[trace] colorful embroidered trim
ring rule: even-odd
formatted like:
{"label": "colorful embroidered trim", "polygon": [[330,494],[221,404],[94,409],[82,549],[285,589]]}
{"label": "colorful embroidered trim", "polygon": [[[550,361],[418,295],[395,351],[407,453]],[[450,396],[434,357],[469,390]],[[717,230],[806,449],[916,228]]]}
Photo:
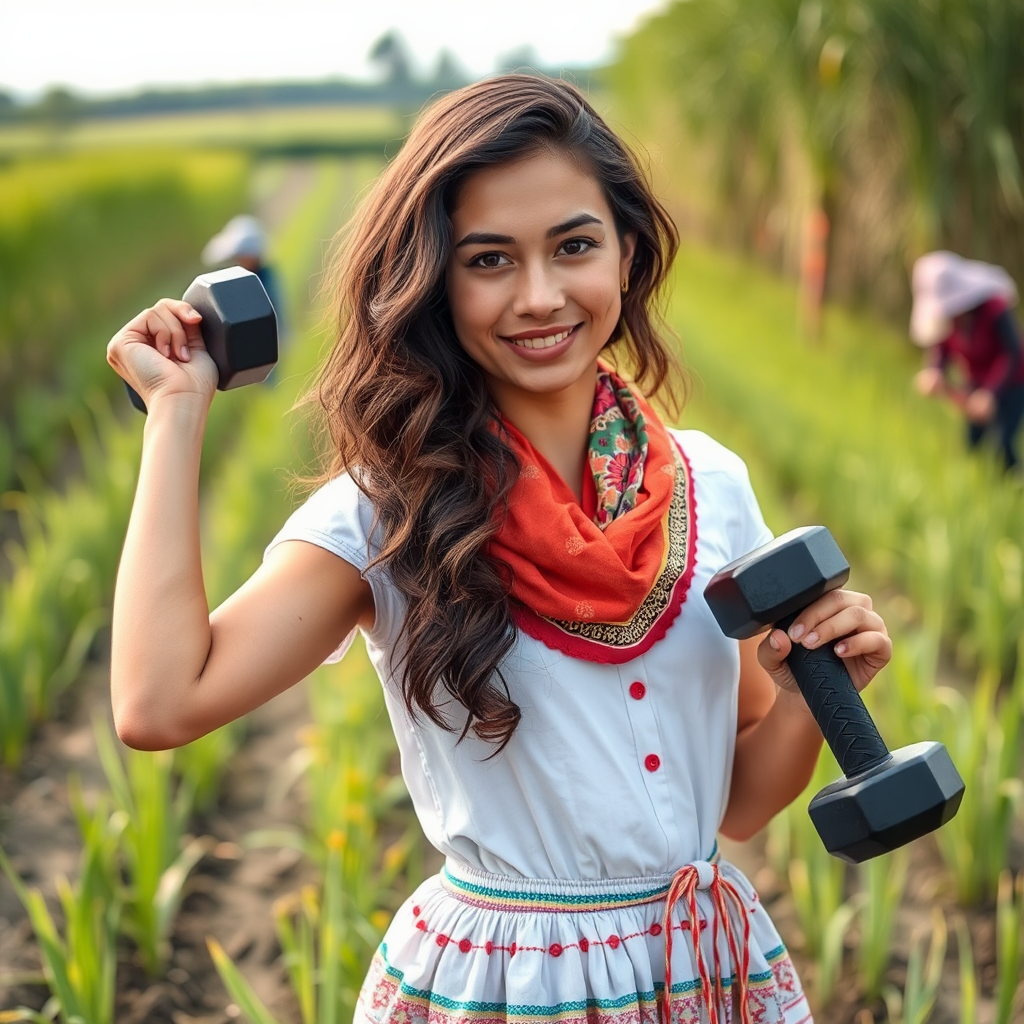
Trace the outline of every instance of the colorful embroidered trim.
{"label": "colorful embroidered trim", "polygon": [[[621,934],[612,932],[601,938],[589,938],[581,935],[575,943],[553,943],[547,946],[530,946],[513,943],[507,946],[490,940],[475,943],[467,937],[459,939],[431,927],[428,921],[423,917],[420,906],[413,906],[412,913],[418,930],[427,935],[432,935],[436,944],[442,949],[452,943],[464,954],[479,950],[489,956],[496,952],[506,952],[512,957],[525,953],[542,953],[556,958],[574,949],[579,949],[583,954],[604,946],[614,951],[635,939],[648,936],[657,937],[663,933],[663,925],[655,920],[644,930]],[[692,930],[691,921],[685,920],[677,924],[672,924],[670,931],[683,933]],[[699,918],[699,927],[702,932],[707,928],[706,919]]]}
{"label": "colorful embroidered trim", "polygon": [[672,445],[676,468],[673,491],[667,518],[666,558],[655,584],[631,619],[623,623],[604,623],[592,621],[564,621],[542,616],[520,604],[513,605],[513,617],[518,628],[551,648],[581,659],[604,664],[623,664],[645,653],[664,635],[681,610],[694,574],[696,560],[697,522],[692,473],[688,459],[673,438]]}
{"label": "colorful embroidered trim", "polygon": [[[525,885],[521,888],[501,887],[476,882],[459,876],[457,867],[453,873],[446,863],[439,876],[443,888],[462,901],[486,910],[521,912],[596,912],[657,902],[668,894],[673,876],[667,876],[664,882],[651,883],[639,878],[634,885],[617,880],[614,890],[600,881],[560,884],[558,880],[537,880],[537,886]],[[707,862],[717,864],[720,856],[716,840]],[[535,880],[523,879],[527,883]],[[484,875],[489,880],[494,877]]]}
{"label": "colorful embroidered trim", "polygon": [[604,911],[645,904],[664,899],[669,889],[668,884],[633,894],[529,894],[510,892],[473,885],[450,876],[446,868],[441,871],[442,885],[456,897],[483,909],[516,911],[565,912]]}
{"label": "colorful embroidered trim", "polygon": [[[407,1024],[438,1024],[449,1021],[472,1021],[476,1024],[506,1024],[511,1020],[542,1024],[613,1022],[617,1024],[650,1024],[657,1019],[664,1002],[664,984],[656,982],[652,990],[631,993],[612,999],[589,998],[550,1004],[520,1004],[449,997],[429,989],[416,988],[405,981],[405,974],[389,962],[386,944],[382,943],[374,957],[359,1000],[364,1019],[376,1022],[403,1021]],[[750,976],[746,987],[748,1004],[754,1021],[782,1020],[777,1016],[767,1017],[768,1008],[773,1004],[789,1019],[793,1010],[801,1015],[792,1019],[792,1024],[804,1024],[812,1019],[786,949],[781,945],[765,955],[770,970]],[[682,1024],[700,1019],[701,1000],[699,979],[671,984],[672,1024]],[[720,980],[724,990],[731,991],[734,978]],[[775,995],[790,996],[788,1002],[780,1005]]]}

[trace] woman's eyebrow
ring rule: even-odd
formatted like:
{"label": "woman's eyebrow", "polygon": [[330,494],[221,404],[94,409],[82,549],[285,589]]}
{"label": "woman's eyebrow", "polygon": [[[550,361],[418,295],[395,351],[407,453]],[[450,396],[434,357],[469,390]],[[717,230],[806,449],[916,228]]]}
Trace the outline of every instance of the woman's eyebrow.
{"label": "woman's eyebrow", "polygon": [[515,243],[515,239],[510,236],[484,232],[472,232],[455,244],[456,249],[467,245],[488,244],[499,244],[510,245]]}
{"label": "woman's eyebrow", "polygon": [[[550,239],[589,224],[603,225],[603,221],[594,215],[587,213],[581,213],[549,229],[546,233],[546,237]],[[470,245],[490,244],[509,245],[515,244],[515,239],[510,236],[487,232],[471,232],[456,243],[455,249]]]}
{"label": "woman's eyebrow", "polygon": [[592,224],[603,225],[603,221],[595,215],[587,213],[581,213],[566,221],[549,229],[546,235],[549,239],[578,228],[585,225]]}

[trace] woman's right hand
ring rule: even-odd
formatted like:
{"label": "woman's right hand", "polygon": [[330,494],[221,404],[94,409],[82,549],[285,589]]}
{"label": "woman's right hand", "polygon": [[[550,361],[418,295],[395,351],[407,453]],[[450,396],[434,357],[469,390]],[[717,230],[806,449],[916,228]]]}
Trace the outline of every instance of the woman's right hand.
{"label": "woman's right hand", "polygon": [[107,361],[118,374],[137,391],[149,410],[154,404],[172,396],[195,396],[203,400],[204,411],[210,406],[219,378],[217,367],[207,352],[200,331],[201,314],[186,301],[164,298],[141,312],[112,337],[107,347]]}

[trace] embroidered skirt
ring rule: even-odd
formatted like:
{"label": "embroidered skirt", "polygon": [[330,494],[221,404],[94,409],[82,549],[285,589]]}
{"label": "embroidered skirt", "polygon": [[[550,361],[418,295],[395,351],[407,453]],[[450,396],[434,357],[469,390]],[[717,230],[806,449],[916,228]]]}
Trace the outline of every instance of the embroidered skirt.
{"label": "embroidered skirt", "polygon": [[[420,885],[397,913],[373,959],[358,1001],[355,1024],[498,1024],[504,1022],[579,1024],[666,1024],[709,1022],[749,1021],[753,1024],[810,1024],[811,1013],[786,948],[749,882],[737,868],[715,857],[692,865],[690,899],[674,902],[666,919],[666,899],[682,874],[592,881],[530,879],[486,874],[450,859],[442,871]],[[731,893],[733,923],[722,922],[723,900],[714,898],[715,879]],[[672,928],[669,1011],[665,1013],[666,926]],[[737,936],[746,941],[747,983],[740,982],[736,971]],[[692,911],[696,911],[700,956],[694,948]]]}

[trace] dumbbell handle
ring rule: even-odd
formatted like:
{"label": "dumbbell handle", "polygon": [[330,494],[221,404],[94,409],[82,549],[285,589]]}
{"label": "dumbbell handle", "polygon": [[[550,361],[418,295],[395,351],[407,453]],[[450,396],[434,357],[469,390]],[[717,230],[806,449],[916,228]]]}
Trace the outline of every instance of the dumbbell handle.
{"label": "dumbbell handle", "polygon": [[[845,776],[850,777],[861,774],[888,759],[891,755],[880,735],[841,658],[835,654],[831,643],[812,650],[794,642],[787,662],[802,694]],[[786,632],[800,613],[796,612],[777,621],[773,626]]]}

